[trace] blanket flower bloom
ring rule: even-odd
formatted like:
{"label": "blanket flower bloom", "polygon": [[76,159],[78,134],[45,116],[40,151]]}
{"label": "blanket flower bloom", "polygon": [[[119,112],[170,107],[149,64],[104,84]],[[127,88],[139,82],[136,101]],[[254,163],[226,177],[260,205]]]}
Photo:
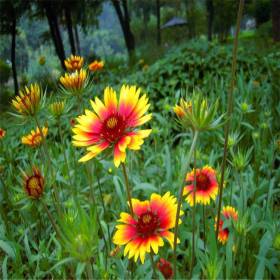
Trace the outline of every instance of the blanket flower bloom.
{"label": "blanket flower bloom", "polygon": [[[196,203],[205,205],[210,204],[210,199],[215,199],[218,193],[218,183],[216,177],[216,173],[214,169],[209,166],[206,166],[201,169],[196,169]],[[186,177],[186,181],[191,183],[190,184],[184,187],[183,195],[186,195],[186,200],[192,207],[194,204],[194,188],[195,190],[194,181],[195,180],[194,173],[194,169],[193,171],[187,174]]]}
{"label": "blanket flower bloom", "polygon": [[100,61],[95,60],[96,61],[92,61],[94,62],[90,63],[88,67],[90,71],[94,72],[97,71],[102,70],[104,66],[104,62],[102,60]]}
{"label": "blanket flower bloom", "polygon": [[33,173],[30,175],[24,174],[24,188],[27,194],[30,198],[37,199],[42,195],[44,188],[44,178],[38,168],[34,167],[33,169]]}
{"label": "blanket flower bloom", "polygon": [[64,91],[69,91],[69,93],[76,95],[81,94],[84,89],[88,86],[88,75],[86,71],[87,70],[82,69],[80,70],[76,70],[75,72],[69,73],[65,73],[63,77],[62,75],[60,78],[60,82],[63,86],[64,87]]}
{"label": "blanket flower bloom", "polygon": [[144,141],[143,139],[149,136],[151,129],[141,130],[135,130],[135,128],[151,120],[152,114],[148,114],[144,115],[149,108],[148,99],[145,94],[140,97],[140,88],[137,89],[136,86],[123,86],[121,87],[119,100],[117,100],[116,92],[111,87],[106,87],[104,91],[104,103],[97,97],[91,103],[93,111],[85,110],[85,114],[80,116],[76,119],[77,123],[73,129],[74,134],[73,139],[73,146],[87,147],[88,153],[78,161],[84,162],[89,160],[96,156],[107,148],[112,148],[114,156],[114,163],[116,167],[125,162],[126,156],[126,149],[139,150]]}
{"label": "blanket flower bloom", "polygon": [[19,91],[19,95],[15,97],[12,101],[12,105],[18,112],[19,113],[25,116],[35,116],[39,109],[40,105],[41,97],[42,97],[41,90],[38,84],[31,84],[28,88],[26,85],[24,89]]}
{"label": "blanket flower bloom", "polygon": [[70,57],[65,60],[64,61],[65,66],[68,71],[72,71],[79,70],[82,68],[84,62],[84,58],[80,56],[72,55]]}
{"label": "blanket flower bloom", "polygon": [[6,133],[6,131],[4,129],[0,128],[0,139],[4,138],[4,137]]}
{"label": "blanket flower bloom", "polygon": [[[238,220],[238,213],[234,207],[228,206],[224,206],[221,212],[221,218],[219,222],[219,226],[218,239],[222,244],[225,244],[227,242],[229,234],[229,229],[227,228],[223,228],[223,224],[225,220],[233,219],[231,220],[236,221]],[[217,217],[216,219],[216,224],[217,222]],[[214,226],[217,227],[217,224]]]}
{"label": "blanket flower bloom", "polygon": [[[168,192],[162,196],[156,194],[152,194],[150,200],[140,201],[137,199],[132,199],[132,203],[134,216],[132,217],[130,214],[122,212],[118,221],[118,222],[123,223],[116,226],[117,229],[113,238],[113,242],[118,246],[126,245],[124,251],[124,256],[128,255],[129,260],[133,255],[135,263],[140,256],[141,263],[144,263],[146,253],[150,253],[152,248],[153,254],[158,254],[159,247],[163,247],[164,243],[163,238],[167,240],[173,248],[174,234],[169,230],[175,227],[175,222],[177,206],[176,198]],[[183,211],[180,211],[180,215],[183,215]],[[180,219],[179,223],[181,223]],[[177,243],[179,243],[178,239]]]}
{"label": "blanket flower bloom", "polygon": [[[29,134],[22,137],[22,143],[29,146],[34,147],[34,148],[39,146],[42,142],[42,140],[43,140],[39,129],[37,126],[36,130],[31,130],[31,132]],[[45,139],[46,137],[48,132],[48,128],[46,127],[42,127],[42,133],[44,137]]]}
{"label": "blanket flower bloom", "polygon": [[158,263],[157,262],[157,267],[160,272],[161,272],[165,279],[172,279],[173,275],[173,271],[172,266],[170,262],[162,258],[161,257]]}

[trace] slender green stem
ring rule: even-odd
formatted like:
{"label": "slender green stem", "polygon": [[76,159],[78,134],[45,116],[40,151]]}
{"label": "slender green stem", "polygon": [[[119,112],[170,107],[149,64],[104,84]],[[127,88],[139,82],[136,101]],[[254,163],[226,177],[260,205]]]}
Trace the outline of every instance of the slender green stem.
{"label": "slender green stem", "polygon": [[[103,210],[103,214],[105,217],[105,206],[104,202],[103,193],[101,187],[99,175],[97,173],[97,178],[98,188],[100,196],[102,206]],[[111,251],[111,247],[110,232],[109,225],[107,222],[107,230],[108,238],[109,248]]]}
{"label": "slender green stem", "polygon": [[[219,187],[219,193],[217,219],[217,224],[218,226],[220,221],[220,216],[222,201],[223,190],[225,170],[227,162],[228,143],[229,129],[230,131],[231,122],[231,118],[233,110],[233,103],[234,105],[233,95],[235,87],[236,81],[237,56],[238,42],[238,38],[244,5],[244,0],[240,0],[237,18],[236,30],[235,34],[233,52],[232,58],[231,77],[231,81],[230,88],[228,92],[228,100],[227,115],[227,119],[224,132],[225,136],[223,156],[222,164],[221,169],[221,179]],[[218,234],[219,228],[217,225],[216,233],[216,239],[218,238]]]}
{"label": "slender green stem", "polygon": [[89,261],[86,266],[87,278],[90,280],[94,279],[92,269],[92,265],[90,261]]}
{"label": "slender green stem", "polygon": [[[51,165],[51,161],[50,156],[45,139],[42,129],[38,120],[37,116],[34,116],[34,119],[36,124],[38,128],[42,139],[42,143],[44,150],[44,151],[46,158],[48,169],[49,171],[50,169],[54,182],[55,180],[55,174],[53,169]],[[59,202],[59,196],[56,184],[55,185],[55,181],[53,184],[54,188],[54,200],[57,212],[60,216],[62,213],[62,208]]]}
{"label": "slender green stem", "polygon": [[70,174],[70,170],[66,154],[65,149],[64,140],[62,135],[61,122],[59,117],[57,121],[58,125],[58,129],[61,143],[62,143],[62,147],[63,155],[67,170],[68,175],[69,183],[72,187],[72,188],[74,187],[72,183],[72,179]]}
{"label": "slender green stem", "polygon": [[[93,186],[92,173],[91,171],[90,173],[89,166],[86,166],[86,169],[89,181],[90,189],[90,193],[93,205],[95,205],[95,206],[97,210],[97,204],[95,198],[94,190]],[[105,254],[106,256],[105,261],[105,265],[107,269],[107,267],[108,249],[106,239],[102,226],[100,218],[97,212],[97,221],[99,225],[101,234],[104,242],[105,250]]]}
{"label": "slender green stem", "polygon": [[121,163],[124,177],[125,181],[126,190],[129,204],[131,215],[134,216],[132,201],[131,194],[130,190],[131,190],[128,179],[128,177],[125,165],[124,163]]}
{"label": "slender green stem", "polygon": [[206,238],[207,240],[206,229],[206,221],[207,223],[206,216],[206,208],[204,204],[202,208],[203,210],[203,229],[204,245],[204,250],[206,250],[206,240],[207,242]]}
{"label": "slender green stem", "polygon": [[58,227],[52,215],[43,199],[40,200],[48,216],[49,220],[50,220],[53,227],[59,239],[61,236],[61,235]]}
{"label": "slender green stem", "polygon": [[156,273],[156,268],[154,260],[153,253],[152,252],[148,255],[150,255],[151,264],[153,271],[152,279],[156,279],[155,278],[157,274]]}
{"label": "slender green stem", "polygon": [[195,229],[196,225],[195,225],[196,207],[196,196],[197,186],[196,169],[196,146],[194,149],[193,155],[194,161],[193,159],[194,167],[194,183],[193,200],[192,218],[192,258],[190,272],[190,279],[192,276],[192,274],[195,261]]}
{"label": "slender green stem", "polygon": [[0,180],[2,185],[3,193],[3,201],[1,206],[0,209],[2,215],[2,219],[3,219],[6,231],[9,235],[10,229],[8,219],[8,213],[7,208],[9,208],[10,202],[9,204],[7,189],[4,183],[4,179],[3,181],[2,176],[0,173]]}
{"label": "slender green stem", "polygon": [[182,175],[182,181],[178,194],[178,203],[177,207],[175,224],[174,233],[174,242],[173,261],[174,279],[176,279],[176,275],[177,255],[177,242],[178,228],[180,213],[182,201],[183,192],[185,180],[185,175],[187,172],[189,168],[190,161],[197,142],[199,132],[195,130],[194,134],[190,150],[189,151],[186,162],[186,166],[184,171]]}

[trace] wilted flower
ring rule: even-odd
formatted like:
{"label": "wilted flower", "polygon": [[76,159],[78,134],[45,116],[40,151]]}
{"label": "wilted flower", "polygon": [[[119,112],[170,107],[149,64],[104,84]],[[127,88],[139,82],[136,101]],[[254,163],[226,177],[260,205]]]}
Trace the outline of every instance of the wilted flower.
{"label": "wilted flower", "polygon": [[0,139],[4,138],[4,137],[6,133],[6,131],[4,129],[0,128]]}
{"label": "wilted flower", "polygon": [[70,57],[65,60],[64,61],[65,67],[66,67],[68,71],[72,71],[79,70],[82,68],[84,62],[84,58],[80,56],[76,56],[72,55]]}
{"label": "wilted flower", "polygon": [[54,101],[51,105],[50,103],[49,109],[52,114],[54,118],[59,118],[63,113],[65,106],[65,102],[63,101],[59,101],[55,102]]}
{"label": "wilted flower", "polygon": [[37,199],[43,194],[44,188],[44,178],[38,168],[34,167],[33,169],[33,173],[29,175],[25,174],[24,175],[24,188],[27,194],[30,198]]}
{"label": "wilted flower", "polygon": [[[23,144],[28,145],[32,147],[36,147],[40,145],[42,142],[43,141],[41,133],[39,128],[37,126],[36,131],[32,130],[31,130],[30,134],[26,135],[22,137],[22,142]],[[48,132],[48,128],[46,127],[42,127],[42,133],[44,137],[45,139],[46,137]]]}
{"label": "wilted flower", "polygon": [[198,131],[211,130],[216,128],[221,125],[221,121],[224,115],[222,115],[216,119],[214,119],[216,113],[218,108],[218,101],[211,105],[209,105],[207,99],[203,98],[201,92],[194,92],[191,101],[186,101],[183,99],[180,100],[180,104],[174,107],[174,111],[178,118],[180,124],[185,128],[191,128],[194,130]]}
{"label": "wilted flower", "polygon": [[[216,176],[216,171],[209,166],[206,166],[201,169],[197,169],[187,174],[186,178],[186,182],[190,182],[190,184],[184,187],[183,195],[187,195],[186,200],[192,207],[194,204],[194,195],[195,193],[196,203],[205,205],[210,204],[211,199],[215,200],[218,193],[218,184]],[[194,182],[196,177],[196,192],[194,192],[195,188]],[[196,173],[195,175],[194,177],[194,173]]]}
{"label": "wilted flower", "polygon": [[112,257],[115,257],[120,251],[120,246],[116,246],[113,250],[112,249],[109,255]]}
{"label": "wilted flower", "polygon": [[[132,204],[134,216],[132,217],[130,214],[122,212],[118,221],[122,223],[116,226],[117,230],[113,238],[113,242],[117,245],[126,245],[124,251],[124,256],[128,255],[129,260],[134,256],[135,263],[140,256],[140,259],[143,264],[145,260],[145,254],[153,251],[154,254],[158,254],[159,247],[163,247],[164,243],[163,238],[165,238],[173,248],[174,234],[169,230],[175,227],[175,222],[177,206],[176,198],[168,192],[165,195],[161,196],[155,193],[151,195],[150,201],[140,201],[137,199],[132,199]],[[180,215],[183,215],[183,211],[180,211]],[[177,243],[179,243],[178,239]]]}
{"label": "wilted flower", "polygon": [[74,146],[87,147],[88,153],[78,161],[84,162],[89,160],[96,156],[107,148],[112,148],[114,155],[114,163],[117,168],[121,162],[125,162],[126,154],[126,149],[139,150],[144,141],[143,139],[149,136],[151,129],[141,130],[135,130],[135,128],[147,122],[151,119],[151,114],[144,115],[149,108],[148,99],[145,94],[139,98],[141,90],[136,88],[136,86],[122,86],[120,93],[119,102],[117,99],[116,92],[110,87],[105,88],[104,93],[104,104],[97,96],[91,104],[94,111],[85,110],[85,114],[78,117],[77,120],[78,124],[73,129],[74,134],[73,139]]}
{"label": "wilted flower", "polygon": [[157,267],[160,272],[161,272],[165,279],[172,279],[173,273],[173,271],[172,266],[170,262],[162,258],[161,257],[158,263],[157,262]]}
{"label": "wilted flower", "polygon": [[[221,218],[219,222],[218,240],[223,244],[224,244],[227,242],[228,238],[230,232],[228,228],[224,228],[223,223],[224,225],[225,220],[232,220],[236,222],[238,219],[238,213],[234,207],[228,206],[224,206],[221,212]],[[217,227],[217,224],[214,225]],[[216,219],[217,221],[217,217]],[[216,220],[216,224],[217,222]]]}
{"label": "wilted flower", "polygon": [[75,119],[71,118],[70,121],[70,125],[73,127],[76,123]]}
{"label": "wilted flower", "polygon": [[104,66],[104,62],[102,60],[100,61],[95,60],[94,62],[93,60],[93,62],[89,64],[88,69],[89,67],[89,70],[94,72],[100,70],[102,70]]}
{"label": "wilted flower", "polygon": [[63,92],[68,93],[75,95],[79,95],[80,94],[86,89],[89,84],[88,75],[86,71],[82,69],[80,70],[76,70],[75,72],[68,74],[70,73],[65,73],[65,75],[61,77],[60,78],[60,82],[63,86],[64,88]]}
{"label": "wilted flower", "polygon": [[42,98],[41,90],[38,84],[31,84],[30,87],[26,87],[22,90],[19,91],[19,95],[15,97],[12,101],[12,105],[18,112],[19,113],[26,116],[28,115],[33,116],[38,112],[40,106],[41,96]]}

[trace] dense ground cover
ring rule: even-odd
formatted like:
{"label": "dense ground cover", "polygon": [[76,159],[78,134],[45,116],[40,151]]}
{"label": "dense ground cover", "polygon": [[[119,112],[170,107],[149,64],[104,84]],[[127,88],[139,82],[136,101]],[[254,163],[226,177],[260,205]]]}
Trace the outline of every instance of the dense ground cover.
{"label": "dense ground cover", "polygon": [[[81,278],[93,274],[95,278],[152,278],[153,270],[147,253],[144,264],[130,262],[123,254],[124,246],[117,247],[113,239],[121,212],[130,212],[127,203],[126,181],[121,168],[114,165],[112,152],[104,152],[84,164],[77,160],[86,154],[85,149],[72,145],[74,119],[84,113],[84,109],[92,110],[89,100],[98,96],[103,100],[103,90],[109,84],[119,93],[123,84],[140,86],[149,99],[150,107],[147,113],[153,113],[152,120],[146,123],[142,129],[152,129],[152,133],[145,140],[139,151],[127,150],[126,166],[132,197],[147,201],[154,192],[162,196],[167,192],[177,196],[192,141],[192,130],[180,127],[172,106],[179,103],[181,97],[191,100],[201,92],[203,98],[207,98],[209,107],[218,100],[219,104],[214,119],[218,118],[226,112],[227,94],[231,77],[231,47],[209,44],[204,41],[195,41],[172,50],[162,59],[149,67],[139,63],[139,70],[124,77],[118,69],[106,69],[91,74],[92,83],[79,95],[69,94],[69,90],[54,89],[51,94],[46,94],[37,116],[38,122],[48,128],[45,144],[33,149],[21,143],[21,138],[37,126],[33,118],[20,118],[6,114],[1,118],[0,127],[5,129],[6,135],[0,139],[1,148],[1,207],[0,253],[2,278]],[[209,205],[197,204],[195,214],[190,202],[183,199],[184,214],[179,229],[180,243],[177,250],[177,277],[182,278],[192,277],[209,278],[279,278],[280,265],[279,204],[279,116],[280,112],[279,95],[280,52],[276,48],[262,55],[242,46],[238,53],[238,71],[233,114],[229,139],[229,153],[222,202],[223,206],[232,206],[238,213],[238,218],[223,219],[227,238],[224,243],[215,240],[215,219],[217,215],[217,198],[214,193]],[[192,161],[187,171],[191,173],[194,163],[198,169],[210,165],[215,173],[215,181],[219,182],[224,143],[223,125],[213,130],[200,131],[196,147],[196,161]],[[31,166],[37,166],[44,177],[44,188],[40,199],[32,199],[26,189],[22,173],[31,174]],[[153,256],[155,264],[162,258],[172,262],[173,250],[166,240],[158,253]],[[50,104],[57,100],[65,102],[63,114],[57,119],[58,109],[50,109]],[[195,230],[195,259],[192,254],[192,234]],[[54,223],[49,219],[53,219],[59,230],[54,230]],[[164,277],[156,270],[157,277]]]}

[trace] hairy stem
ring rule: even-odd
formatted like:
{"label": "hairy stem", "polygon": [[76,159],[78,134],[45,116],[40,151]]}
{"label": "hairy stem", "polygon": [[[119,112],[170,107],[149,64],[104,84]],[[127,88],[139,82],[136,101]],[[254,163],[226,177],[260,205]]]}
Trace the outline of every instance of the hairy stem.
{"label": "hairy stem", "polygon": [[44,201],[43,200],[42,198],[41,202],[48,216],[49,220],[50,220],[53,227],[59,239],[61,236],[61,235],[57,225],[51,213],[48,208],[48,207]]}
{"label": "hairy stem", "polygon": [[[217,224],[218,226],[219,225],[223,191],[224,179],[225,170],[227,162],[228,143],[228,139],[231,122],[231,118],[233,110],[233,102],[234,104],[233,95],[236,82],[237,55],[238,41],[238,35],[239,33],[242,16],[244,5],[244,0],[240,0],[237,18],[236,30],[235,34],[233,52],[232,58],[231,77],[231,81],[230,88],[228,92],[228,99],[227,116],[227,120],[225,126],[224,134],[225,136],[223,156],[222,164],[221,169],[221,179],[219,187],[218,209],[217,214]],[[217,226],[216,231],[216,238],[217,240],[218,236],[219,227]]]}
{"label": "hairy stem", "polygon": [[121,163],[124,177],[125,181],[126,190],[129,204],[130,210],[130,212],[133,218],[134,215],[132,202],[131,193],[131,189],[129,184],[128,177],[125,165],[124,163]]}
{"label": "hairy stem", "polygon": [[192,258],[190,272],[190,279],[192,276],[192,274],[195,261],[195,224],[196,206],[196,192],[197,188],[196,171],[196,146],[194,149],[193,155],[194,153],[194,162],[193,160],[194,166],[194,183],[193,200],[192,218]]}
{"label": "hairy stem", "polygon": [[185,175],[187,172],[189,168],[190,161],[197,142],[199,132],[195,130],[194,134],[190,150],[189,151],[186,162],[186,166],[184,171],[182,175],[182,181],[178,194],[178,203],[177,207],[175,224],[174,233],[174,242],[173,261],[174,279],[176,279],[176,275],[177,255],[177,244],[178,226],[180,213],[182,201],[183,192],[185,180]]}
{"label": "hairy stem", "polygon": [[[42,144],[46,158],[48,170],[50,170],[52,175],[52,178],[55,182],[55,174],[51,165],[51,160],[50,156],[46,142],[46,140],[39,122],[37,117],[35,116],[34,115],[34,119],[37,126],[39,130],[41,138],[42,138]],[[63,214],[62,213],[62,209],[61,206],[59,202],[59,196],[57,188],[57,186],[54,181],[53,185],[54,187],[54,200],[56,209],[59,215]]]}

